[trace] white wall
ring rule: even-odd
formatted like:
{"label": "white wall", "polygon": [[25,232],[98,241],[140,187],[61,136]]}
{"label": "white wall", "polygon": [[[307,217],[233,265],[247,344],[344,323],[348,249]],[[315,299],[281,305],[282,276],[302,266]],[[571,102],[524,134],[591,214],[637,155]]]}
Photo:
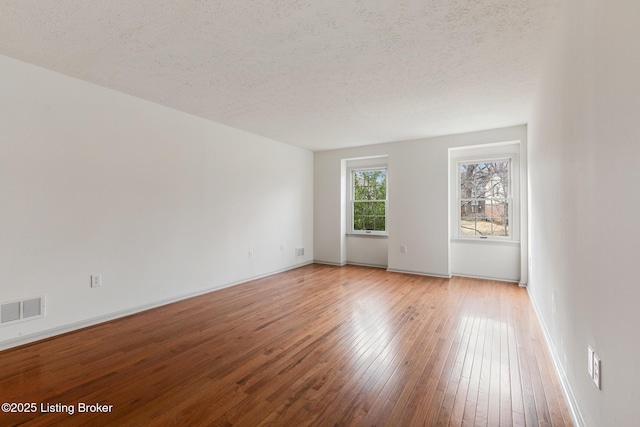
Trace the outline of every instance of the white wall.
{"label": "white wall", "polygon": [[[640,243],[640,202],[637,170],[640,163],[640,144],[638,134],[638,118],[640,114],[640,2],[633,0],[608,1],[602,0],[579,1],[569,0],[554,54],[543,82],[529,127],[530,206],[531,212],[530,232],[532,272],[529,283],[529,291],[549,335],[564,377],[568,383],[586,426],[638,426],[637,406],[640,401],[640,371],[636,368],[640,358]],[[597,390],[587,373],[587,345],[592,345],[602,361],[602,390]]]}
{"label": "white wall", "polygon": [[352,191],[352,172],[354,169],[375,167],[384,168],[388,168],[388,161],[387,157],[366,157],[368,158],[348,159],[344,159],[345,168],[341,172],[345,174],[344,181],[344,210],[344,229],[346,234],[345,247],[345,252],[346,263],[383,267],[387,267],[388,255],[388,243],[386,235],[364,235],[351,233],[352,223],[351,201]]}
{"label": "white wall", "polygon": [[[0,56],[0,302],[43,294],[47,297],[46,317],[0,328],[0,344],[6,346],[18,337],[36,334],[160,301],[196,293],[310,262],[313,258],[313,153],[253,135],[4,57]],[[90,289],[88,277],[93,273],[102,273],[103,287]],[[305,257],[295,258],[295,247],[305,247]],[[250,261],[247,251],[255,251]]]}
{"label": "white wall", "polygon": [[520,244],[502,242],[456,241],[452,241],[451,246],[451,267],[452,275],[475,277],[515,282],[520,283],[521,273],[520,257],[521,255]]}
{"label": "white wall", "polygon": [[[526,125],[507,128],[463,134],[320,152],[316,152],[314,158],[314,246],[315,261],[341,264],[345,262],[344,228],[341,223],[341,171],[344,167],[344,159],[388,155],[389,193],[388,221],[388,268],[392,270],[413,272],[432,275],[449,276],[451,272],[449,260],[449,192],[448,188],[449,162],[449,148],[518,140],[526,142]],[[400,245],[407,245],[407,253],[400,253]]]}
{"label": "white wall", "polygon": [[[518,282],[526,286],[526,260],[521,260],[521,246],[523,240],[526,248],[526,228],[521,225],[527,221],[523,216],[527,213],[526,182],[526,155],[521,155],[521,144],[526,151],[526,141],[506,141],[498,144],[486,144],[481,147],[473,147],[453,148],[449,150],[450,160],[450,207],[451,219],[450,223],[451,231],[451,274],[456,275],[467,276]],[[458,238],[458,217],[459,213],[458,198],[458,162],[479,159],[498,158],[505,157],[511,158],[511,189],[512,201],[510,209],[511,215],[510,229],[511,237],[509,241],[498,240],[488,241],[473,239]]]}
{"label": "white wall", "polygon": [[387,267],[388,257],[388,240],[386,236],[370,236],[346,235],[346,259],[347,263],[373,266],[380,267]]}

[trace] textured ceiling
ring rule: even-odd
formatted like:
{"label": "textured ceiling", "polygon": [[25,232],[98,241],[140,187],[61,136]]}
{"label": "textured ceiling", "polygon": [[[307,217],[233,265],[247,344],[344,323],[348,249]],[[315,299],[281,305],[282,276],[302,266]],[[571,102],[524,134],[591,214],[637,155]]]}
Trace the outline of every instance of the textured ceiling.
{"label": "textured ceiling", "polygon": [[294,145],[318,150],[402,140],[526,123],[559,0],[109,0],[0,0],[0,53],[15,58],[202,117]]}

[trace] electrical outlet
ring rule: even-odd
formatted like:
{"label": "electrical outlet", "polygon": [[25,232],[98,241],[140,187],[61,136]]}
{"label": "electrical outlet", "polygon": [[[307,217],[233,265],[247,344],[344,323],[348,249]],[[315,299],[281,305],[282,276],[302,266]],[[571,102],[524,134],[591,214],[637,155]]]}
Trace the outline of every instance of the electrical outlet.
{"label": "electrical outlet", "polygon": [[285,250],[285,246],[283,242],[282,244],[281,242],[280,249],[281,252]]}
{"label": "electrical outlet", "polygon": [[401,253],[407,253],[407,246],[405,245],[401,245]]}
{"label": "electrical outlet", "polygon": [[91,286],[92,288],[96,287],[100,287],[102,285],[101,274],[97,273],[99,274],[92,274],[91,277]]}
{"label": "electrical outlet", "polygon": [[588,372],[590,377],[593,378],[593,374],[594,356],[594,351],[591,346],[588,346]]}
{"label": "electrical outlet", "polygon": [[601,388],[600,384],[601,376],[601,362],[599,357],[594,352],[593,361],[593,378],[594,382],[598,388],[599,389]]}
{"label": "electrical outlet", "polygon": [[251,259],[253,258],[254,254],[253,250],[249,250],[248,253],[248,258]]}

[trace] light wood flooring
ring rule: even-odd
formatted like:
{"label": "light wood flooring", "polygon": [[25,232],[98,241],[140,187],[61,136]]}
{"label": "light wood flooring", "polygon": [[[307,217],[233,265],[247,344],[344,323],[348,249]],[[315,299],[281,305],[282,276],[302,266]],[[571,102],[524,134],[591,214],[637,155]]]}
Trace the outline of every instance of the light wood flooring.
{"label": "light wood flooring", "polygon": [[[314,264],[190,299],[22,347],[0,352],[0,402],[32,402],[38,405],[37,413],[0,413],[0,425],[236,426],[447,426],[569,426],[571,420],[525,288],[509,283],[463,278],[444,279],[395,273],[379,269],[356,266],[338,267]],[[77,413],[79,403],[112,405],[111,413]],[[74,405],[75,413],[41,413],[40,404]]]}

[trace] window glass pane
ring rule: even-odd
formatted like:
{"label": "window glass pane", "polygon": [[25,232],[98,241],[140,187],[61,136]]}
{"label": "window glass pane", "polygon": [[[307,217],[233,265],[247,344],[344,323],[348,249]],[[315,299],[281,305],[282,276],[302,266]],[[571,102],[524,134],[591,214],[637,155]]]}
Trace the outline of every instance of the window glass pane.
{"label": "window glass pane", "polygon": [[466,218],[465,219],[461,219],[460,224],[460,234],[463,236],[475,236],[476,234],[475,218]]}
{"label": "window glass pane", "polygon": [[370,171],[353,171],[354,200],[382,200],[386,199],[386,170],[374,170]]}
{"label": "window glass pane", "polygon": [[386,200],[386,178],[384,182],[384,183],[381,184],[377,186],[377,199],[380,200]]}
{"label": "window glass pane", "polygon": [[373,209],[373,214],[377,216],[385,216],[385,203],[383,202],[375,202],[371,204]]}
{"label": "window glass pane", "polygon": [[475,214],[468,214],[461,217],[460,228],[460,234],[466,236],[470,235],[487,236],[496,236],[509,237],[508,217],[500,216],[488,216],[481,213],[477,213]]}
{"label": "window glass pane", "polygon": [[377,200],[377,189],[375,183],[371,183],[373,184],[368,188],[370,188],[369,193],[369,199],[372,200]]}
{"label": "window glass pane", "polygon": [[363,230],[364,228],[364,217],[359,216],[354,218],[354,230]]}
{"label": "window glass pane", "polygon": [[366,216],[364,220],[364,229],[367,230],[374,230],[375,228],[375,221],[373,216]]}
{"label": "window glass pane", "polygon": [[470,201],[462,201],[461,204],[461,210],[460,208],[461,217],[463,218],[468,216],[475,212],[474,206],[472,206],[472,202]]}
{"label": "window glass pane", "polygon": [[460,225],[459,232],[461,236],[494,236],[509,237],[508,219],[509,175],[510,160],[505,160],[489,162],[479,162],[459,164],[459,173]]}
{"label": "window glass pane", "polygon": [[[386,228],[385,219],[386,221],[385,202],[387,195],[386,183],[387,171],[384,169],[375,170],[353,171],[353,187],[352,191],[353,199],[353,230],[360,230],[385,231]],[[382,200],[380,203],[375,200]]]}
{"label": "window glass pane", "polygon": [[494,219],[492,222],[493,227],[492,230],[492,236],[508,236],[508,226],[505,222],[498,219]]}

